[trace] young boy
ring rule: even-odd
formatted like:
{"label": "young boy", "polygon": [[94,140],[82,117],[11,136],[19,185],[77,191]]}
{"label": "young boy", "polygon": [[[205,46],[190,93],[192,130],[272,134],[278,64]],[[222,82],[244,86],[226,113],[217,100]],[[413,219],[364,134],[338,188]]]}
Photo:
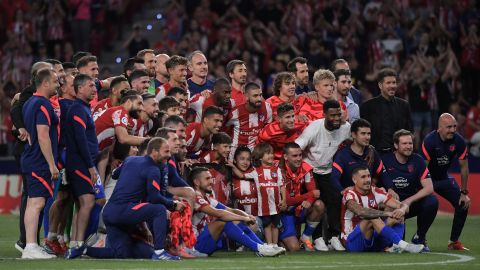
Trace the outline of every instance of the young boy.
{"label": "young boy", "polygon": [[159,109],[167,114],[167,117],[172,115],[176,115],[181,116],[180,109],[180,104],[174,97],[166,96],[159,101]]}

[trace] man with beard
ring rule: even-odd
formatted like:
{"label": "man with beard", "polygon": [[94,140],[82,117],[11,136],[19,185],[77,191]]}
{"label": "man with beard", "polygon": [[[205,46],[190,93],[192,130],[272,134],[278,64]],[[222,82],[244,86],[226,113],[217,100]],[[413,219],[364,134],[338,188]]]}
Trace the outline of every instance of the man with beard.
{"label": "man with beard", "polygon": [[245,84],[245,90],[246,102],[237,106],[237,108],[232,112],[232,116],[225,126],[233,126],[232,147],[230,154],[231,160],[236,149],[240,145],[246,145],[252,152],[256,142],[257,138],[262,129],[268,124],[272,122],[272,110],[270,104],[265,102],[262,95],[262,89],[258,84],[252,82]]}
{"label": "man with beard", "polygon": [[120,105],[119,103],[120,101],[121,93],[131,88],[126,77],[119,76],[114,78],[111,82],[110,87],[111,85],[110,93],[109,97],[102,100],[97,103],[92,112],[93,117],[94,121],[98,115],[109,108]]}
{"label": "man with beard", "polygon": [[195,111],[195,122],[200,122],[202,118],[203,113],[205,109],[211,106],[216,106],[222,109],[224,113],[224,123],[226,123],[227,119],[225,119],[229,116],[236,105],[235,101],[231,98],[232,88],[229,82],[226,78],[220,78],[215,81],[213,86],[213,90],[211,94],[207,97],[202,93],[193,96],[190,102],[190,108]]}
{"label": "man with beard", "polygon": [[85,74],[93,78],[94,78],[97,91],[96,91],[94,99],[89,103],[94,107],[98,101],[98,94],[101,90],[110,88],[110,83],[113,78],[110,78],[102,80],[98,80],[99,73],[99,69],[96,56],[90,55],[90,54],[82,57],[75,63],[80,74]]}
{"label": "man with beard", "polygon": [[177,87],[172,87],[167,95],[168,96],[170,96],[176,99],[180,105],[180,115],[185,118],[187,117],[188,105],[189,101],[188,100],[188,92],[185,90],[181,88]]}
{"label": "man with beard", "polygon": [[[100,258],[139,258],[157,260],[180,260],[178,256],[173,256],[165,250],[165,243],[168,227],[166,210],[175,211],[183,211],[185,205],[178,201],[167,198],[160,192],[160,180],[168,178],[166,170],[164,166],[171,155],[168,143],[162,138],[152,138],[147,147],[147,154],[143,156],[136,156],[128,157],[122,165],[122,172],[111,196],[103,211],[103,217],[106,227],[108,248],[99,248],[82,246],[71,250],[67,258],[72,259],[86,254],[91,257]],[[153,247],[142,240],[132,237],[132,233],[152,236],[146,227],[145,222],[149,223],[154,234]]]}
{"label": "man with beard", "polygon": [[[305,161],[313,167],[314,179],[321,193],[321,200],[326,204],[329,227],[328,231],[331,236],[330,243],[334,249],[340,251],[345,250],[339,240],[340,233],[339,214],[335,195],[336,193],[330,181],[332,169],[333,157],[340,143],[350,137],[350,125],[348,122],[342,123],[341,119],[342,115],[341,107],[338,101],[334,100],[326,100],[323,104],[323,111],[325,118],[317,120],[309,124],[295,142],[301,147],[304,152]],[[312,237],[315,239],[315,245],[318,250],[324,249],[325,243],[323,237],[317,237],[321,232],[321,227],[319,226]]]}
{"label": "man with beard", "polygon": [[231,93],[232,98],[235,102],[235,104],[240,105],[246,101],[244,93],[244,87],[246,83],[247,75],[247,69],[245,63],[241,60],[232,60],[227,63],[226,69],[226,73],[230,79],[232,88]]}
{"label": "man with beard", "polygon": [[188,57],[188,68],[192,75],[187,81],[189,90],[192,96],[193,95],[197,94],[205,90],[212,90],[214,86],[213,82],[207,79],[208,73],[208,64],[207,60],[205,56],[202,52],[197,50],[191,53]]}
{"label": "man with beard", "polygon": [[149,82],[148,93],[152,93],[153,94],[155,93],[155,89],[161,85],[161,82],[156,79],[156,59],[155,55],[154,50],[150,49],[144,49],[138,52],[136,57],[142,60],[145,66],[145,71],[147,72],[150,79]]}
{"label": "man with beard", "polygon": [[210,151],[211,142],[210,144],[212,135],[218,133],[222,127],[223,121],[223,111],[221,108],[214,106],[209,106],[203,113],[201,122],[195,122],[191,123],[187,126],[186,133],[186,139],[188,152],[190,156],[196,155],[198,151],[203,150]]}
{"label": "man with beard", "polygon": [[59,176],[59,172],[57,166],[58,138],[59,120],[49,100],[53,96],[57,94],[57,91],[60,86],[56,73],[50,69],[43,69],[38,71],[35,77],[36,92],[24,105],[22,109],[22,113],[26,131],[30,136],[29,144],[26,144],[21,158],[22,172],[26,177],[28,186],[27,191],[28,196],[24,220],[26,235],[26,245],[22,253],[22,258],[29,259],[46,259],[56,257],[47,253],[38,246],[37,241],[38,225],[40,213],[44,208],[46,199],[53,196],[52,181],[57,180]]}
{"label": "man with beard", "polygon": [[132,89],[133,90],[137,91],[140,95],[144,94],[148,92],[149,84],[149,77],[147,71],[143,70],[134,70],[128,79]]}
{"label": "man with beard", "polygon": [[247,214],[243,211],[227,207],[217,201],[211,196],[212,192],[213,178],[209,170],[204,167],[195,167],[190,174],[189,180],[193,185],[196,192],[194,211],[192,218],[192,225],[198,240],[193,250],[210,255],[220,248],[225,237],[249,248],[261,256],[275,256],[285,251],[284,250],[267,245],[258,238],[247,226],[256,223],[256,217]]}
{"label": "man with beard", "polygon": [[282,225],[279,237],[289,251],[296,251],[300,249],[300,244],[298,240],[296,227],[298,224],[305,223],[305,228],[300,239],[307,251],[313,251],[314,249],[311,238],[314,231],[321,221],[324,211],[324,205],[320,199],[320,192],[317,188],[313,177],[312,168],[309,164],[302,160],[302,150],[298,144],[294,143],[289,143],[284,146],[283,153],[283,158],[279,166],[282,171],[286,190],[287,206],[287,211],[281,215]]}
{"label": "man with beard", "polygon": [[[331,63],[330,70],[334,73],[338,70],[342,69],[351,71],[350,68],[349,63],[344,59],[339,58],[341,59],[336,59]],[[362,101],[362,95],[361,91],[357,89],[352,85],[351,84],[351,88],[350,88],[348,93],[348,97],[359,106],[361,105]]]}
{"label": "man with beard", "polygon": [[127,59],[123,67],[123,76],[128,79],[131,74],[134,70],[141,70],[146,69],[143,60],[142,60],[135,57],[133,58],[131,58]]}
{"label": "man with beard", "polygon": [[[74,80],[74,86],[76,97],[67,114],[66,121],[69,124],[66,129],[66,172],[77,207],[78,211],[72,225],[75,228],[71,240],[70,248],[82,247],[85,236],[87,225],[91,222],[98,225],[101,206],[95,214],[97,216],[90,220],[90,214],[95,205],[95,198],[99,199],[105,196],[98,174],[96,166],[98,152],[98,144],[94,122],[91,116],[91,112],[89,102],[93,99],[95,91],[94,79],[84,74],[78,74]],[[73,246],[76,242],[77,246]]]}
{"label": "man with beard", "polygon": [[156,69],[155,79],[160,82],[160,86],[161,85],[165,83],[168,82],[169,78],[169,75],[166,68],[165,63],[166,61],[170,59],[170,57],[166,54],[159,54],[155,56],[156,62],[156,66],[155,71]]}
{"label": "man with beard", "polygon": [[166,68],[169,75],[169,80],[156,89],[156,99],[159,100],[168,94],[169,90],[173,87],[179,87],[186,90],[188,89],[187,80],[187,68],[188,62],[187,58],[178,55],[174,55],[169,59],[165,63]]}
{"label": "man with beard", "polygon": [[351,74],[350,70],[342,69],[338,69],[334,73],[336,80],[336,89],[335,93],[336,99],[342,101],[345,105],[347,109],[348,113],[348,121],[351,123],[360,118],[359,106],[349,97],[349,93],[352,86]]}
{"label": "man with beard", "polygon": [[274,151],[274,159],[277,161],[281,159],[284,145],[290,142],[294,142],[300,135],[305,128],[308,123],[296,121],[295,116],[294,106],[289,103],[281,103],[277,108],[276,116],[274,121],[267,125],[262,129],[258,135],[257,144],[261,142],[265,142],[269,144],[273,147]]}
{"label": "man with beard", "polygon": [[392,140],[394,132],[400,129],[412,130],[412,126],[410,110],[410,106],[406,100],[394,96],[397,89],[397,74],[394,70],[386,68],[380,71],[377,79],[380,90],[380,95],[369,100],[362,104],[360,108],[360,116],[371,123],[372,129],[371,143],[380,154],[392,152],[393,142]]}
{"label": "man with beard", "polygon": [[134,123],[133,134],[140,137],[145,137],[150,131],[154,125],[154,120],[157,119],[158,115],[160,111],[159,104],[154,95],[148,93],[142,94],[143,104],[143,110],[139,114],[139,119],[132,119]]}
{"label": "man with beard", "polygon": [[[434,191],[439,195],[448,200],[455,210],[454,216],[448,248],[455,250],[467,250],[459,240],[459,238],[468,214],[468,209],[471,203],[468,190],[468,176],[469,172],[466,143],[463,137],[457,133],[457,123],[455,118],[451,114],[445,113],[439,116],[438,125],[438,130],[434,130],[425,137],[422,146],[422,153],[427,162],[430,173],[432,178]],[[459,187],[454,178],[448,175],[448,172],[454,159],[458,159],[460,167],[461,183],[461,188]]]}
{"label": "man with beard", "polygon": [[311,91],[309,84],[309,71],[307,63],[307,59],[306,59],[302,57],[297,57],[293,59],[287,64],[287,70],[295,75],[296,80],[296,84],[295,93],[298,95],[305,93],[307,93]]}
{"label": "man with beard", "polygon": [[412,239],[412,244],[424,244],[424,251],[430,251],[426,243],[426,235],[436,216],[438,208],[438,200],[433,194],[433,186],[429,171],[423,158],[419,155],[413,152],[413,135],[410,131],[404,130],[400,130],[394,133],[394,142],[395,152],[387,154],[383,158],[385,167],[393,181],[393,188],[403,203],[409,206],[409,212],[405,217],[406,219],[417,216],[417,230]]}

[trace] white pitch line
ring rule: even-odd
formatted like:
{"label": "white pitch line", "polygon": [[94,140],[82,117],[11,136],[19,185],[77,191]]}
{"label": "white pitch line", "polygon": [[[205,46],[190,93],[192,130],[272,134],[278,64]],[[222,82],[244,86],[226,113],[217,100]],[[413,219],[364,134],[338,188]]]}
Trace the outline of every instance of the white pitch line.
{"label": "white pitch line", "polygon": [[[449,259],[440,261],[422,262],[391,263],[367,264],[358,264],[358,262],[342,262],[325,265],[318,265],[318,262],[303,262],[289,262],[289,265],[278,265],[274,266],[270,265],[261,265],[262,269],[301,269],[305,268],[314,269],[319,269],[343,267],[350,267],[348,268],[356,267],[360,268],[371,267],[407,266],[422,265],[432,265],[455,264],[460,264],[474,260],[475,258],[471,256],[451,253],[436,253],[433,252],[425,254],[450,256],[456,259]],[[247,267],[241,267],[237,266],[231,267],[202,267],[202,269],[220,270],[231,269],[233,270],[242,269],[248,270],[255,266],[251,265]],[[195,262],[206,262],[210,263],[227,262],[234,262],[237,260],[219,259],[218,260],[212,259],[200,259]],[[166,270],[175,270],[179,269],[186,270],[196,270],[199,268],[162,268]],[[151,261],[149,260],[137,260],[128,259],[124,260],[116,260],[119,261]],[[146,270],[152,268],[126,268],[124,269]],[[107,261],[109,260],[92,259],[94,260],[86,259],[84,261]],[[11,259],[20,260],[19,258],[2,258],[7,260]],[[290,265],[299,263],[303,265]],[[36,269],[39,270],[51,270],[49,269]],[[109,269],[96,269],[99,270],[111,270]],[[78,270],[76,269],[68,268],[71,270]],[[261,259],[257,262],[261,263]],[[176,263],[181,264],[181,261]]]}

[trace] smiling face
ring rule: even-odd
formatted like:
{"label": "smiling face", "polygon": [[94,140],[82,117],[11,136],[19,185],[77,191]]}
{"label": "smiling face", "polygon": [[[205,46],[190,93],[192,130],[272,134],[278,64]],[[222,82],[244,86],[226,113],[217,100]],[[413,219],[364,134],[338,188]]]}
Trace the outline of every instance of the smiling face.
{"label": "smiling face", "polygon": [[371,128],[367,127],[360,127],[356,132],[352,132],[352,138],[355,144],[357,144],[362,147],[370,146],[369,145],[371,137]]}
{"label": "smiling face", "polygon": [[206,55],[200,54],[202,53],[197,53],[192,56],[192,58],[191,62],[188,67],[191,72],[192,72],[192,76],[203,78],[206,78],[208,74],[208,62],[205,56]]}
{"label": "smiling face", "polygon": [[355,185],[355,189],[363,193],[367,193],[371,188],[371,177],[370,173],[368,169],[364,169],[366,170],[359,170],[354,174],[352,175],[352,179]]}
{"label": "smiling face", "polygon": [[215,114],[208,116],[203,119],[203,124],[208,132],[212,134],[215,134],[219,132],[222,126],[223,120],[223,115],[218,114]]}
{"label": "smiling face", "polygon": [[413,151],[413,139],[411,135],[407,135],[403,136],[400,136],[399,138],[399,142],[394,144],[395,150],[396,148],[397,153],[405,157],[408,157],[412,155]]}
{"label": "smiling face", "polygon": [[246,83],[247,73],[247,69],[245,65],[246,64],[239,64],[234,67],[233,72],[229,74],[229,75],[233,82],[237,83],[235,84],[243,85]]}
{"label": "smiling face", "polygon": [[300,148],[289,148],[286,154],[283,155],[284,158],[289,167],[295,170],[299,168],[301,166],[302,162],[302,149]]}
{"label": "smiling face", "polygon": [[383,96],[388,99],[393,98],[395,95],[397,88],[397,81],[395,76],[388,76],[384,78],[383,81],[378,83],[382,96]]}
{"label": "smiling face", "polygon": [[277,119],[282,130],[287,131],[292,130],[295,126],[295,115],[294,110],[292,110],[285,113],[281,116],[277,116]]}
{"label": "smiling face", "polygon": [[295,97],[295,93],[296,83],[293,79],[291,80],[284,80],[281,85],[280,90],[280,96],[283,97],[290,99]]}
{"label": "smiling face", "polygon": [[251,153],[248,151],[243,151],[235,157],[235,163],[238,168],[242,171],[246,171],[251,165]]}

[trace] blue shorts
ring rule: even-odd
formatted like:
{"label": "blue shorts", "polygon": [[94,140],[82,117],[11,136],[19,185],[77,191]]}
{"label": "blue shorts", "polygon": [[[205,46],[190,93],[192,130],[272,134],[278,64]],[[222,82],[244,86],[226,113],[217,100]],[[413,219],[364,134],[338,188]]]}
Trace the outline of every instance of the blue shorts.
{"label": "blue shorts", "polygon": [[379,252],[392,245],[392,243],[385,238],[380,235],[375,231],[374,231],[371,239],[366,239],[362,233],[359,225],[357,225],[353,231],[348,235],[345,247],[348,252]]}
{"label": "blue shorts", "polygon": [[53,187],[51,177],[51,173],[48,171],[32,171],[30,174],[26,173],[25,175],[27,179],[27,186],[28,184],[27,191],[28,197],[32,198],[37,197],[42,197],[46,198],[53,197]]}
{"label": "blue shorts", "polygon": [[306,209],[302,209],[300,216],[296,216],[294,212],[295,212],[295,207],[292,207],[289,211],[281,214],[281,226],[280,230],[279,239],[282,240],[289,237],[298,235],[297,234],[297,225],[306,222]]}
{"label": "blue shorts", "polygon": [[211,235],[208,229],[208,225],[207,225],[198,236],[197,239],[196,246],[195,244],[195,249],[200,252],[203,253],[210,255],[215,252],[215,251],[223,248],[223,236],[221,236],[218,240],[214,240]]}
{"label": "blue shorts", "polygon": [[105,194],[103,186],[100,177],[98,177],[96,182],[92,184],[90,180],[90,174],[87,169],[77,169],[73,171],[67,171],[67,176],[69,183],[71,186],[72,193],[76,199],[77,198],[86,194],[94,194],[96,199],[100,199],[105,198]]}

